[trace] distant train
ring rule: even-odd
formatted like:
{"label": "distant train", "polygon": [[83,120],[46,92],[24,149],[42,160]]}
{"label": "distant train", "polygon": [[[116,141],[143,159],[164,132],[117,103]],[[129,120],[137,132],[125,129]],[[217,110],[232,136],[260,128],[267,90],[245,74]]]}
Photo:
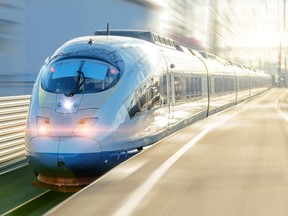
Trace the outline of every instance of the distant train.
{"label": "distant train", "polygon": [[47,58],[39,73],[33,89],[25,139],[26,143],[26,154],[29,161],[34,170],[41,187],[56,189],[60,187],[75,187],[87,185],[99,175],[138,152],[145,146],[152,144],[194,122],[226,108],[248,99],[270,88],[272,84],[271,76],[259,71],[232,63],[214,56],[208,53],[200,53],[177,44],[173,41],[149,31],[115,31],[107,32],[103,31],[96,31],[94,36],[81,37],[68,41],[55,52],[51,57]]}

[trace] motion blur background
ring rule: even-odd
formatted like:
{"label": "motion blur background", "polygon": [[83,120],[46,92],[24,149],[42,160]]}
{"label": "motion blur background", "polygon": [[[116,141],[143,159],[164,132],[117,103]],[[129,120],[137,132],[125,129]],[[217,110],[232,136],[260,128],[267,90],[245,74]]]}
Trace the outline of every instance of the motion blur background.
{"label": "motion blur background", "polygon": [[108,21],[111,28],[124,29],[148,29],[171,38],[182,44],[197,50],[204,50],[241,64],[263,70],[275,77],[276,84],[280,83],[284,84],[288,83],[287,66],[287,53],[288,41],[286,23],[286,0],[105,0],[60,0],[0,0],[0,96],[4,96],[24,94],[30,94],[33,83],[44,60],[49,56],[61,45],[68,40],[79,36],[92,35],[96,29],[105,29]]}

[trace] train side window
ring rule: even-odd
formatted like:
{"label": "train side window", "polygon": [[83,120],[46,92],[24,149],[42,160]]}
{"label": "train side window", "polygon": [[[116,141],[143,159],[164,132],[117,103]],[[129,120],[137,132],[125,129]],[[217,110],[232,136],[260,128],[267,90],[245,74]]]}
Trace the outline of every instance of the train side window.
{"label": "train side window", "polygon": [[202,96],[202,78],[200,77],[198,77],[198,88],[199,86],[198,96]]}
{"label": "train side window", "polygon": [[191,95],[191,89],[190,78],[188,77],[184,78],[186,79],[186,98],[187,100],[190,99]]}
{"label": "train side window", "polygon": [[197,97],[201,96],[202,92],[202,87],[201,78],[200,77],[196,77],[194,78],[195,82],[195,96]]}
{"label": "train side window", "polygon": [[231,80],[231,91],[234,92],[235,90],[235,82],[233,78],[229,80]]}
{"label": "train side window", "polygon": [[232,80],[233,79],[229,78],[227,80],[227,90],[229,93],[232,92]]}
{"label": "train side window", "polygon": [[147,90],[147,85],[145,82],[145,84],[139,87],[137,91],[125,100],[124,104],[125,104],[130,117],[131,118],[133,118],[137,116],[148,108],[148,101],[149,93]]}
{"label": "train side window", "polygon": [[221,78],[216,78],[214,79],[215,87],[215,93],[220,93],[221,91]]}
{"label": "train side window", "polygon": [[224,92],[228,92],[229,90],[229,82],[228,84],[229,80],[226,78],[224,78]]}
{"label": "train side window", "polygon": [[190,79],[191,93],[191,97],[195,97],[195,81],[194,77],[191,77]]}
{"label": "train side window", "polygon": [[225,89],[224,89],[226,93],[230,93],[233,92],[234,88],[234,80],[230,78],[226,78],[224,79],[225,85]]}
{"label": "train side window", "polygon": [[167,104],[167,91],[168,93],[167,88],[168,88],[167,81],[167,76],[165,75],[163,76],[161,76],[160,79],[160,93],[162,96],[163,101],[162,102],[163,105]]}
{"label": "train side window", "polygon": [[133,118],[137,116],[141,113],[141,109],[139,100],[138,99],[137,94],[133,94],[127,98],[124,102],[124,103],[126,106],[130,118]]}
{"label": "train side window", "polygon": [[139,88],[139,98],[138,96],[139,100],[141,109],[142,110],[144,111],[147,107],[148,106],[147,101],[147,91],[146,84],[144,85],[143,86]]}
{"label": "train side window", "polygon": [[174,79],[174,88],[175,98],[175,102],[177,102],[181,101],[181,82],[180,77],[175,76]]}
{"label": "train side window", "polygon": [[196,77],[196,81],[197,85],[196,83],[197,89],[196,94],[198,98],[200,95],[200,78],[198,77]]}
{"label": "train side window", "polygon": [[164,38],[159,36],[161,43],[162,44],[164,45],[165,43],[165,39]]}
{"label": "train side window", "polygon": [[147,106],[147,110],[153,109],[152,108],[160,105],[160,96],[159,79],[155,78],[157,77],[152,77],[147,84],[148,86],[146,92]]}
{"label": "train side window", "polygon": [[156,42],[161,43],[160,39],[158,35],[154,35],[154,38]]}
{"label": "train side window", "polygon": [[247,90],[248,88],[248,79],[246,78],[240,78],[239,81],[239,89],[242,90]]}
{"label": "train side window", "polygon": [[155,107],[160,106],[160,90],[159,81],[159,77],[153,77],[152,79],[151,77],[150,83],[151,85],[149,89],[150,98],[151,98],[149,103],[152,108]]}
{"label": "train side window", "polygon": [[217,84],[218,81],[217,78],[214,78],[214,93],[218,93]]}
{"label": "train side window", "polygon": [[197,97],[198,93],[198,86],[197,77],[194,77],[194,83],[195,89],[194,96]]}
{"label": "train side window", "polygon": [[186,82],[186,77],[182,76],[181,79],[181,90],[182,88],[181,95],[181,100],[185,101],[186,99],[186,93],[185,89],[187,89]]}
{"label": "train side window", "polygon": [[239,81],[239,88],[240,90],[244,90],[245,86],[244,88],[244,83],[242,78],[240,78]]}

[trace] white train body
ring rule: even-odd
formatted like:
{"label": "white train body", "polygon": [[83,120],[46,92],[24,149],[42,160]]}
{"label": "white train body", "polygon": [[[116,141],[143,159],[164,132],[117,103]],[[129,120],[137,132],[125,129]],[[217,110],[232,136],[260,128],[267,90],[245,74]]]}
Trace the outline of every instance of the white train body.
{"label": "white train body", "polygon": [[[198,57],[190,53],[176,50],[174,42],[160,37],[150,32],[134,31],[116,33],[124,36],[104,36],[98,35],[77,38],[67,42],[56,51],[54,55],[46,60],[40,71],[34,86],[27,125],[26,138],[27,156],[40,182],[48,184],[75,186],[88,184],[98,175],[133,155],[144,146],[149,145],[178,130],[196,121],[251,97],[271,87],[271,77],[263,73],[256,72],[234,65],[225,65],[217,61]],[[131,35],[142,39],[132,38]]]}

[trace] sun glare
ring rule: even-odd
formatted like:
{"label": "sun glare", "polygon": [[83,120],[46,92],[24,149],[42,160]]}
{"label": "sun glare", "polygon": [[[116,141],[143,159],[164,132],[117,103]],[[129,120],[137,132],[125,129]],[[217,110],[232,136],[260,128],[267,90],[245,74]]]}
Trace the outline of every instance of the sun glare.
{"label": "sun glare", "polygon": [[275,47],[279,45],[279,34],[275,32],[261,31],[259,32],[255,32],[247,35],[247,46],[254,47],[260,47],[258,48],[267,47],[265,48],[271,47]]}

